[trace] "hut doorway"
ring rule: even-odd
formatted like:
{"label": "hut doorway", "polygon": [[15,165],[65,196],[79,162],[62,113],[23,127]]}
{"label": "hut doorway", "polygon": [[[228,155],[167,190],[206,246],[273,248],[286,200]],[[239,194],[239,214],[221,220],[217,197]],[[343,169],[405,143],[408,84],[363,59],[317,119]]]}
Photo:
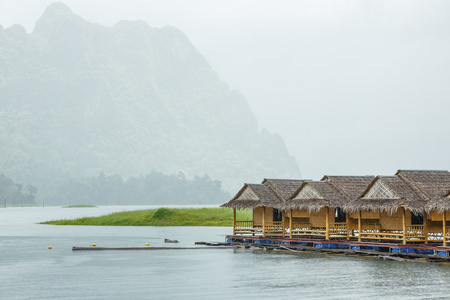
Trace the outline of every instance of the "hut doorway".
{"label": "hut doorway", "polygon": [[335,208],[335,223],[339,223],[346,222],[346,215],[342,210],[341,208]]}
{"label": "hut doorway", "polygon": [[282,221],[282,211],[275,208],[273,208],[273,220],[274,222],[278,222]]}
{"label": "hut doorway", "polygon": [[423,214],[418,213],[420,214],[411,213],[411,225],[423,225]]}

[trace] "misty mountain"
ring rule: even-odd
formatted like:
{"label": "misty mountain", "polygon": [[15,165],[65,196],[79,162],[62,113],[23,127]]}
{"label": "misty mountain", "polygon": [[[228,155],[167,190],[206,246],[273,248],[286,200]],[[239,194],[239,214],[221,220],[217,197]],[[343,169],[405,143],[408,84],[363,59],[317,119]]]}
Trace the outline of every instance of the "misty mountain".
{"label": "misty mountain", "polygon": [[289,155],[281,136],[258,129],[258,124],[243,95],[228,88],[181,31],[173,27],[153,28],[141,21],[121,21],[111,27],[91,23],[76,15],[64,4],[56,3],[49,6],[37,22],[33,32],[28,33],[19,24],[6,28],[0,27],[0,172],[24,184],[32,184],[41,187],[67,177],[95,176],[102,172],[124,176],[135,176],[156,171],[166,174],[182,174],[191,178],[205,174],[222,181],[226,190],[235,189],[246,181],[258,181],[265,177],[300,177],[296,160]]}

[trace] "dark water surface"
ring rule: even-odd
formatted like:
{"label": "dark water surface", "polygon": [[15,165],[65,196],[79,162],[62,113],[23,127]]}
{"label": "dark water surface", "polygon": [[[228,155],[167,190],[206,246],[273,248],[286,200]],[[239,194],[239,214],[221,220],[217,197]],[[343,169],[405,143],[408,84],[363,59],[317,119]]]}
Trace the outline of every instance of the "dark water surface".
{"label": "dark water surface", "polygon": [[38,225],[37,222],[55,219],[102,215],[117,211],[142,209],[150,207],[100,207],[96,208],[0,208],[0,299],[228,299],[232,298],[247,299],[275,298],[282,299],[296,298],[305,299],[356,299],[361,298],[380,299],[450,299],[450,265],[387,261],[365,258],[309,253],[291,254],[253,250],[230,249],[153,251],[72,251],[72,246],[90,246],[93,242],[99,246],[121,247],[142,246],[149,242],[151,246],[165,246],[164,237],[181,241],[176,246],[192,247],[196,241],[212,241],[223,242],[226,234],[232,233],[232,228],[212,227],[111,227]]}

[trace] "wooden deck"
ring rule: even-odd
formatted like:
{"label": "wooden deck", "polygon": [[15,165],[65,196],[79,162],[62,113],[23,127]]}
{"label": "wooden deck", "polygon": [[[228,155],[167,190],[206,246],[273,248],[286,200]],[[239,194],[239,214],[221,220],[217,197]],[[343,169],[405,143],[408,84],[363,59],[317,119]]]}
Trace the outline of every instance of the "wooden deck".
{"label": "wooden deck", "polygon": [[404,245],[398,242],[394,243],[370,241],[362,242],[354,241],[349,241],[345,239],[329,241],[316,237],[310,238],[298,237],[294,238],[270,236],[271,237],[250,237],[231,235],[226,237],[225,242],[233,244],[248,247],[277,248],[286,248],[292,250],[306,250],[326,252],[341,254],[360,254],[383,257],[388,256],[400,256],[414,258],[424,258],[430,261],[441,261],[450,262],[450,247],[444,247],[437,243],[433,243],[429,245],[419,244]]}

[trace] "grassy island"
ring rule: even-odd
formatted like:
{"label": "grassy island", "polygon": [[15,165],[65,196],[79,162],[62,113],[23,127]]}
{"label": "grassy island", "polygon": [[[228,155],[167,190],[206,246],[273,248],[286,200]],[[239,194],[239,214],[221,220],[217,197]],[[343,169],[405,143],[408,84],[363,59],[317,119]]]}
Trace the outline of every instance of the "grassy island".
{"label": "grassy island", "polygon": [[[65,225],[83,225],[106,226],[233,226],[233,209],[217,208],[183,209],[176,209],[160,208],[155,210],[144,210],[124,212],[115,213],[108,215],[97,217],[87,217],[71,220],[60,220],[43,222],[40,224]],[[240,220],[252,220],[252,210],[237,210],[237,218]]]}

